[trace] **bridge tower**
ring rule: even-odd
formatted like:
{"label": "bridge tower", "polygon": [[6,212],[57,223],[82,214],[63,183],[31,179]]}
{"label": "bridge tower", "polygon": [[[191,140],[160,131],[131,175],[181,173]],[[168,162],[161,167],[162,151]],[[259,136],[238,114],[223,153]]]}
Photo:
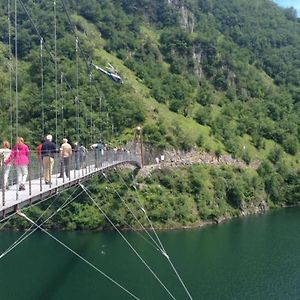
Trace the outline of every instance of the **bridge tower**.
{"label": "bridge tower", "polygon": [[141,126],[139,126],[135,128],[134,135],[133,143],[132,147],[135,154],[140,157],[141,165],[142,168],[144,165],[144,154],[143,137],[143,130]]}

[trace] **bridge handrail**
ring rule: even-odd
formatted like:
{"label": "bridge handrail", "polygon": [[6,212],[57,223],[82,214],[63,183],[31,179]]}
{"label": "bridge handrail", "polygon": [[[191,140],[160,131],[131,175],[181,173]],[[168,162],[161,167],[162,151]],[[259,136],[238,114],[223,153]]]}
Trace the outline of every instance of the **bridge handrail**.
{"label": "bridge handrail", "polygon": [[[55,154],[54,159],[54,165],[52,175],[56,178],[48,185],[53,186],[57,185],[57,178],[62,177],[64,183],[71,179],[70,178],[74,179],[86,176],[88,174],[98,171],[105,166],[129,163],[134,164],[138,167],[141,167],[141,161],[135,154],[125,150],[90,150],[85,152],[75,152],[71,155],[69,168],[73,175],[67,178],[65,172],[64,173],[63,159],[59,153]],[[28,170],[28,177],[26,183],[26,190],[31,196],[32,188],[32,182],[38,179],[41,193],[45,188],[45,184],[43,176],[43,163],[41,158],[37,156],[34,151],[30,151]],[[4,185],[5,166],[3,156],[0,159],[0,178],[1,198],[0,205],[5,206],[6,198],[6,188]],[[18,185],[18,180],[17,171],[11,162],[8,180],[8,188]],[[16,199],[18,196],[18,191],[16,191]]]}

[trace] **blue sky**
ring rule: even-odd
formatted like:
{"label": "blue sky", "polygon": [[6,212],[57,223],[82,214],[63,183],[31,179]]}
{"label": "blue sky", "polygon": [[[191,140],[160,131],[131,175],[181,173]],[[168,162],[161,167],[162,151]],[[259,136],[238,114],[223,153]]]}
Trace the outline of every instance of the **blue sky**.
{"label": "blue sky", "polygon": [[299,18],[300,16],[300,0],[273,0],[274,2],[283,7],[290,7],[292,6],[297,10]]}

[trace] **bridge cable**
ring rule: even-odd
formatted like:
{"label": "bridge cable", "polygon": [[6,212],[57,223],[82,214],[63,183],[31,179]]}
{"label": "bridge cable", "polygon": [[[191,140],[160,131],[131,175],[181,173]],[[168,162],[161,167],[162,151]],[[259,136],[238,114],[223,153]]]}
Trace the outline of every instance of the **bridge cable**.
{"label": "bridge cable", "polygon": [[[20,244],[38,229],[36,227],[33,231],[32,229],[35,225],[31,225],[31,227],[24,232],[16,241],[3,252],[1,253],[0,258],[0,259],[7,255],[10,252]],[[72,193],[57,210],[39,225],[42,225],[48,221],[60,211],[70,204],[73,201],[79,196],[83,193],[81,192],[73,198],[73,194],[78,190],[76,188]],[[53,204],[58,198],[58,194],[46,209],[35,222],[37,223],[45,214],[50,208]]]}
{"label": "bridge cable", "polygon": [[[16,141],[19,135],[19,101],[18,96],[19,98],[18,91],[18,87],[19,89],[18,82],[18,9],[17,0],[15,0],[15,115],[15,120],[16,126],[15,124]],[[18,200],[19,196],[19,190],[17,187],[16,192],[16,200]],[[18,179],[19,176],[17,176],[17,185],[19,184]],[[17,151],[17,156],[19,155],[19,151]]]}
{"label": "bridge cable", "polygon": [[[46,51],[49,55],[53,63],[55,63],[55,59],[54,55],[53,55],[48,47],[46,42],[43,38],[38,29],[36,25],[28,11],[27,7],[25,5],[22,0],[19,0],[20,3],[24,11],[33,27],[37,35],[38,35],[39,39],[43,39],[43,46]],[[73,90],[73,88],[69,82],[68,82],[66,77],[64,75],[64,80],[66,84],[69,89],[69,90]]]}
{"label": "bridge cable", "polygon": [[44,95],[44,73],[43,56],[43,39],[41,36],[40,41],[40,57],[41,81],[41,99],[42,105],[41,103],[42,109],[42,135],[44,138],[45,134],[45,112]]}
{"label": "bridge cable", "polygon": [[133,216],[134,218],[145,232],[153,242],[160,251],[164,254],[164,252],[163,250],[158,244],[152,236],[144,226],[139,220],[135,213],[134,212],[129,206],[126,202],[122,197],[120,194],[113,185],[112,182],[104,172],[102,172],[102,174],[109,184],[111,184],[112,187],[114,191],[117,195],[118,197],[121,201],[126,207]]}
{"label": "bridge cable", "polygon": [[8,0],[8,4],[7,2],[8,8],[8,34],[9,54],[9,102],[10,126],[10,144],[12,147],[13,141],[13,109],[12,90],[12,62],[12,52],[11,33],[11,0]]}
{"label": "bridge cable", "polygon": [[[93,75],[91,70],[89,77],[89,84],[90,82],[89,89],[90,106],[90,143],[92,146],[93,142],[93,127],[92,114],[93,110],[92,93],[92,85]],[[87,121],[87,128],[88,126],[88,117],[86,117]]]}
{"label": "bridge cable", "polygon": [[[88,60],[80,44],[79,38],[76,32],[76,27],[73,23],[71,19],[70,14],[65,4],[65,2],[64,0],[60,0],[60,2],[61,2],[69,24],[72,32],[75,37],[78,41],[78,50],[80,50],[80,52],[85,62],[88,72],[91,70],[91,61],[88,61]],[[100,98],[101,98],[101,94],[97,86],[95,84],[95,88],[99,97]],[[111,130],[112,128],[112,136],[113,134],[114,127],[112,124]],[[107,108],[107,113],[108,123],[110,123],[108,116],[108,110]],[[102,132],[100,132],[101,134],[102,137]],[[101,117],[100,119],[102,119]],[[101,113],[101,110],[100,111]]]}
{"label": "bridge cable", "polygon": [[63,138],[65,136],[64,131],[64,105],[63,88],[63,76],[64,76],[62,72],[61,71],[60,82],[60,90],[61,106],[61,134]]}
{"label": "bridge cable", "polygon": [[[78,40],[78,48],[83,56],[87,66],[88,70],[90,69],[89,63],[88,63],[83,51],[80,45],[78,37],[75,32],[74,27],[74,26],[71,21],[68,11],[63,0],[61,0],[64,9],[67,16],[68,21],[72,31],[75,36]],[[42,38],[42,37],[38,29],[29,12],[22,0],[19,0],[20,3],[24,11],[28,17],[36,33],[39,37],[41,40]],[[52,54],[45,41],[45,39],[43,44],[45,49],[49,55],[51,59],[54,63],[56,62],[56,58],[55,55]],[[65,76],[63,76],[64,80],[65,81],[68,88],[73,91],[74,90],[70,84],[67,80]],[[100,97],[100,93],[99,90],[96,85],[95,87],[97,92]]]}
{"label": "bridge cable", "polygon": [[[185,284],[182,279],[171,260],[164,247],[158,235],[157,234],[152,222],[151,221],[148,215],[139,198],[139,195],[136,188],[135,184],[134,183],[134,188],[137,195],[137,198],[133,198],[137,201],[135,202],[140,205],[141,209],[144,213],[160,245],[162,249],[162,252],[167,259],[176,275],[181,284],[188,296],[191,300],[193,299]],[[116,167],[114,167],[114,169],[122,180],[126,186],[128,190],[130,189],[123,177],[121,176]]]}
{"label": "bridge cable", "polygon": [[[4,222],[0,228],[0,232],[2,230],[9,221],[9,219],[16,215],[16,212],[15,212],[4,218],[0,219],[0,225],[3,221]],[[42,203],[48,200],[48,199],[53,197],[55,195],[53,195],[46,198],[45,198],[41,201],[35,203],[30,206],[26,207],[23,208],[22,211],[25,211]],[[71,187],[67,187],[62,191],[57,193],[60,194],[61,192],[65,192],[73,188],[73,186],[69,186]]]}
{"label": "bridge cable", "polygon": [[[153,224],[150,219],[146,211],[146,210],[142,204],[140,200],[141,199],[135,198],[134,199],[138,206],[140,206],[141,211],[143,212],[157,240],[160,245],[160,248],[163,254],[166,256],[167,254],[156,232],[154,228]],[[130,190],[130,188],[124,179],[118,171],[116,167],[114,167],[114,169],[118,175],[125,185],[128,190]],[[138,195],[135,185],[133,186],[136,193]]]}
{"label": "bridge cable", "polygon": [[78,49],[78,45],[79,41],[77,36],[76,39],[76,48],[76,80],[76,104],[75,102],[76,108],[76,127],[77,139],[77,143],[79,143],[80,137],[80,130],[79,113],[79,76],[79,62]]}
{"label": "bridge cable", "polygon": [[124,222],[127,227],[128,228],[129,228],[134,232],[138,234],[143,240],[156,250],[156,251],[161,252],[161,249],[156,247],[153,243],[154,242],[152,242],[144,236],[141,232],[137,231],[134,227],[124,220],[123,222]]}
{"label": "bridge cable", "polygon": [[147,263],[141,256],[128,240],[126,238],[113,222],[110,218],[103,210],[94,199],[91,195],[93,194],[83,185],[84,184],[79,183],[80,187],[84,190],[87,195],[91,200],[94,204],[105,217],[108,221],[118,233],[122,238],[125,242],[136,255],[142,262],[155,278],[161,285],[170,296],[172,299],[177,300],[169,290],[159,278]]}
{"label": "bridge cable", "polygon": [[57,56],[57,16],[56,1],[54,0],[53,4],[54,18],[54,48],[55,68],[55,142],[57,146],[58,144],[58,75]]}
{"label": "bridge cable", "polygon": [[74,250],[61,241],[46,230],[44,228],[37,224],[22,212],[18,212],[18,215],[22,217],[31,223],[39,229],[45,233],[53,239],[62,246],[68,250],[72,253],[91,267],[106,278],[116,285],[128,294],[135,299],[139,300],[139,298],[132,293],[108,275],[102,271],[92,263],[86,259]]}

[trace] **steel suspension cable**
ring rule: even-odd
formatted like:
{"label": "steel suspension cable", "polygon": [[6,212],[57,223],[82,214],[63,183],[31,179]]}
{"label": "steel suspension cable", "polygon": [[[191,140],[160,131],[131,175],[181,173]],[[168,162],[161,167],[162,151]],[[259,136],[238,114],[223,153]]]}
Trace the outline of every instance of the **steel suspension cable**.
{"label": "steel suspension cable", "polygon": [[76,128],[77,138],[77,142],[79,142],[80,137],[80,133],[79,116],[79,64],[78,47],[78,38],[76,35],[76,105]]}
{"label": "steel suspension cable", "polygon": [[83,184],[79,183],[80,187],[84,190],[86,194],[94,204],[105,217],[108,221],[118,233],[122,238],[125,242],[135,254],[141,261],[151,273],[155,278],[161,285],[169,295],[172,299],[177,300],[169,290],[159,278],[147,263],[141,256],[128,240],[126,238],[113,222],[109,217],[98,204],[93,198],[91,193]]}
{"label": "steel suspension cable", "polygon": [[[17,0],[15,0],[15,48],[15,125],[16,141],[19,135],[19,112],[18,85],[18,9]],[[16,200],[18,200],[19,196],[19,190],[17,187],[16,192]],[[18,157],[19,153],[17,150],[17,155]],[[17,186],[19,183],[17,178],[17,180]]]}
{"label": "steel suspension cable", "polygon": [[13,65],[12,58],[12,53],[11,34],[11,0],[8,0],[8,4],[7,2],[8,8],[8,34],[9,54],[9,104],[10,124],[10,144],[12,147],[13,139],[13,108],[12,89],[12,67],[13,69],[12,63]]}
{"label": "steel suspension cable", "polygon": [[112,184],[112,182],[104,172],[102,172],[102,174],[107,181],[113,188],[114,192],[116,193],[118,197],[121,201],[123,203],[133,216],[134,218],[145,232],[156,246],[160,251],[164,254],[162,249],[153,238],[146,228],[144,226],[139,220],[133,211],[126,202],[121,196],[120,194],[115,188]]}
{"label": "steel suspension cable", "polygon": [[[35,225],[31,225],[31,227],[27,230],[10,246],[0,255],[0,260],[4,257],[20,244],[38,229],[36,227],[33,231],[32,229]],[[77,195],[74,198],[73,195],[77,189],[76,189],[53,214],[48,217],[47,219],[42,222],[42,226],[44,224],[57,214],[60,211],[68,205],[73,201],[80,195],[83,193],[81,192]],[[58,198],[58,194],[46,209],[35,222],[37,223],[45,214],[50,208],[53,204]]]}
{"label": "steel suspension cable", "polygon": [[54,0],[53,4],[54,12],[54,47],[55,65],[55,140],[56,146],[58,143],[58,79],[57,60],[57,16],[56,1]]}
{"label": "steel suspension cable", "polygon": [[18,89],[18,17],[17,0],[15,0],[15,98],[16,114],[15,118],[16,126],[16,138],[18,137],[19,133],[19,127],[18,129],[19,123],[19,111],[18,113],[19,108]]}
{"label": "steel suspension cable", "polygon": [[19,212],[18,214],[25,219],[31,223],[35,226],[53,239],[62,246],[72,253],[77,257],[87,264],[92,268],[123,290],[125,292],[135,299],[139,300],[139,298],[116,281],[113,279],[108,275],[102,271],[92,263],[86,259],[74,250],[72,249],[64,243],[50,233],[42,227],[29,218],[23,213]]}
{"label": "steel suspension cable", "polygon": [[[35,31],[41,40],[42,37],[40,33],[27,8],[22,0],[19,0],[20,3],[24,11],[28,17]],[[71,28],[71,30],[75,36],[76,37],[78,38],[75,31],[75,27],[72,22],[69,15],[68,11],[63,0],[61,0],[65,13],[67,16],[68,21]],[[55,57],[51,52],[45,41],[44,42],[44,49],[46,50],[50,57],[53,62],[55,63]],[[78,48],[83,56],[88,69],[89,71],[90,67],[90,66],[82,49],[78,39]],[[64,80],[70,90],[73,90],[72,86],[70,84],[67,80],[65,76],[64,75]],[[97,86],[95,86],[97,92],[100,97],[100,92]]]}
{"label": "steel suspension cable", "polygon": [[[85,62],[88,72],[90,71],[91,67],[91,62],[89,61],[88,60],[80,44],[79,39],[76,33],[76,28],[73,23],[70,16],[69,12],[65,4],[65,2],[64,0],[60,0],[61,2],[66,15],[72,32],[74,36],[78,39],[78,50],[80,50],[80,52]],[[101,94],[97,86],[95,84],[95,88],[99,97],[100,98],[101,98]],[[112,137],[113,135],[113,129],[114,131],[113,125],[111,126],[112,132]],[[108,121],[108,125],[110,123],[109,119]],[[102,137],[102,132],[101,135]]]}
{"label": "steel suspension cable", "polygon": [[[0,224],[2,224],[2,228],[1,226],[0,231],[5,227],[5,225],[9,220],[11,218],[16,215],[16,212],[15,212],[10,215],[4,218],[0,219]],[[40,204],[49,199],[49,196],[48,198],[44,198],[42,201],[38,202],[35,203],[30,206],[23,208],[22,211],[27,211],[27,210]],[[65,187],[64,192],[69,190],[73,188],[72,186],[66,188]]]}
{"label": "steel suspension cable", "polygon": [[102,141],[103,135],[103,122],[102,107],[102,98],[100,95],[99,102],[100,120],[100,137]]}
{"label": "steel suspension cable", "polygon": [[65,134],[64,133],[64,105],[63,88],[63,73],[61,73],[60,81],[60,85],[61,89],[60,89],[61,105],[61,132],[63,138]]}
{"label": "steel suspension cable", "polygon": [[[43,39],[43,46],[46,51],[49,55],[53,63],[55,63],[55,58],[54,56],[47,45],[47,44],[41,35],[38,29],[29,12],[27,8],[23,2],[22,0],[19,0],[20,3],[29,20],[33,27],[36,33],[40,39]],[[70,84],[67,80],[65,76],[64,78],[64,82],[65,80],[66,84],[70,90],[73,90],[72,86]]]}
{"label": "steel suspension cable", "polygon": [[40,38],[40,59],[41,77],[41,99],[42,105],[41,103],[42,109],[42,135],[44,138],[45,134],[45,113],[44,96],[44,74],[43,57],[43,38]]}
{"label": "steel suspension cable", "polygon": [[90,143],[93,144],[93,126],[92,119],[93,105],[91,92],[92,90],[92,72],[90,72],[90,77],[89,75],[90,83]]}
{"label": "steel suspension cable", "polygon": [[[142,204],[139,198],[134,198],[135,201],[140,207],[146,218],[160,246],[160,249],[164,252],[162,253],[166,254],[166,252],[155,230],[153,224],[150,219],[145,208]],[[123,177],[121,175],[118,171],[116,167],[114,167],[114,170],[125,185],[128,190],[130,190],[130,188]],[[137,191],[135,186],[134,184],[134,189],[137,194]]]}
{"label": "steel suspension cable", "polygon": [[133,232],[137,233],[140,237],[152,247],[156,250],[160,252],[161,252],[161,249],[156,247],[153,243],[142,234],[134,228],[129,223],[125,221],[123,221],[127,227],[128,228],[130,228]]}
{"label": "steel suspension cable", "polygon": [[[186,293],[191,300],[193,299],[190,293],[182,279],[171,260],[164,247],[150,219],[148,215],[139,198],[139,194],[138,193],[135,185],[134,184],[134,188],[137,195],[137,198],[133,198],[137,201],[135,202],[140,205],[141,209],[144,213],[148,221],[155,236],[158,241],[158,242],[161,247],[162,251],[164,255],[167,259],[176,275]],[[124,179],[121,175],[117,170],[118,169],[114,167],[114,169],[122,180],[123,182],[126,186],[129,191],[129,187]]]}

